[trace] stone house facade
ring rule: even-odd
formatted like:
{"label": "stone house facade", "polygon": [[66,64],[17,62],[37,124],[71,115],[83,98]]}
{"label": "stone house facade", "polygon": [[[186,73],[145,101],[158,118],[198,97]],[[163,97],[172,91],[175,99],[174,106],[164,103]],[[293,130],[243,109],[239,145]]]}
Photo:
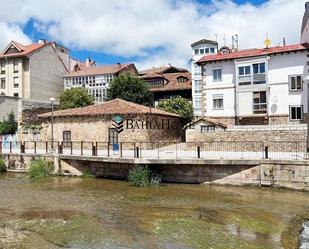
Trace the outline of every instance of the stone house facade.
{"label": "stone house facade", "polygon": [[[180,117],[178,115],[118,99],[105,102],[101,104],[82,108],[58,111],[54,112],[54,141],[62,141],[66,143],[75,141],[96,142],[107,142],[113,144],[123,142],[123,143],[140,142],[179,142],[183,136]],[[41,141],[51,141],[51,113],[46,113],[38,116],[42,119]]]}

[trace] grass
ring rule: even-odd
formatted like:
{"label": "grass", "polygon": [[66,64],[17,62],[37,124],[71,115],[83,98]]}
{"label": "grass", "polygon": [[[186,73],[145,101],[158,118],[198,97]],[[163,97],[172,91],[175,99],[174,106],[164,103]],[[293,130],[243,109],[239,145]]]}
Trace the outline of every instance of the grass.
{"label": "grass", "polygon": [[129,171],[128,177],[129,183],[132,186],[142,187],[151,186],[156,186],[161,184],[161,177],[157,175],[153,174],[155,173],[151,171],[147,165],[138,165]]}
{"label": "grass", "polygon": [[90,179],[94,178],[94,176],[91,172],[91,171],[87,169],[83,171],[82,170],[82,174],[81,177],[86,179]]}
{"label": "grass", "polygon": [[37,159],[39,160],[32,161],[28,170],[28,176],[31,178],[44,178],[50,175],[53,171],[53,167],[52,163],[46,160],[41,159]]}
{"label": "grass", "polygon": [[0,173],[5,173],[7,170],[6,165],[4,160],[0,158]]}

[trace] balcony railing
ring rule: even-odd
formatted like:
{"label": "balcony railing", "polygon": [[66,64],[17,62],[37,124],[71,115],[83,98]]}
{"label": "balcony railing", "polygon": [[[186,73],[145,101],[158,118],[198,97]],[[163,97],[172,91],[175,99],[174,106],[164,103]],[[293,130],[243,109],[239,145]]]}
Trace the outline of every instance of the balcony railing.
{"label": "balcony railing", "polygon": [[266,82],[266,74],[264,73],[260,73],[262,74],[257,74],[241,76],[238,77],[238,84],[239,86],[255,84],[265,84]]}

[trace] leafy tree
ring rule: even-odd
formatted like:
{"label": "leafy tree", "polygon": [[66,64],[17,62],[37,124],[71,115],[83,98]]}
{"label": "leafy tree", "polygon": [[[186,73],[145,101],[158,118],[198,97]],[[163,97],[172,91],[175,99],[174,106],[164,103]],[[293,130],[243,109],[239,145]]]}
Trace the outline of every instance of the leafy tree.
{"label": "leafy tree", "polygon": [[181,116],[184,120],[184,122],[190,122],[193,118],[193,108],[191,103],[187,100],[179,96],[173,98],[160,101],[157,107],[159,109],[170,112],[175,113]]}
{"label": "leafy tree", "polygon": [[88,106],[94,104],[94,100],[92,96],[89,95],[85,88],[79,87],[78,88],[74,88],[66,89],[60,96],[60,109],[68,109],[82,107]]}
{"label": "leafy tree", "polygon": [[142,80],[127,73],[128,74],[122,74],[114,79],[111,84],[108,90],[107,91],[107,98],[110,100],[118,98],[139,104],[150,106],[152,106],[153,102],[153,96],[151,92],[149,90],[147,83],[146,83]]}
{"label": "leafy tree", "polygon": [[18,128],[18,124],[15,118],[15,116],[13,112],[11,112],[7,114],[7,118],[4,118],[2,123],[1,121],[0,124],[0,133],[1,135],[6,134],[15,134]]}

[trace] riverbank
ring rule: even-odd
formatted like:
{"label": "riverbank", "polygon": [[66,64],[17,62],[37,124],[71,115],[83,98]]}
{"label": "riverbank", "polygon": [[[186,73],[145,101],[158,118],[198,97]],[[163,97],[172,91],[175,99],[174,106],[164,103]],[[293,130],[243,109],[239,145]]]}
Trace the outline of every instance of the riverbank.
{"label": "riverbank", "polygon": [[209,186],[178,184],[164,184],[160,187],[138,188],[129,186],[127,182],[98,179],[88,179],[61,177],[51,177],[44,179],[29,179],[23,175],[8,174],[0,176],[0,224],[0,247],[19,249],[38,248],[54,248],[69,247],[85,249],[94,248],[163,248],[167,249],[178,248],[194,249],[215,248],[251,248],[256,249],[265,248],[296,248],[298,242],[302,221],[294,217],[309,218],[309,206],[308,201],[309,193],[292,191],[281,189],[224,186]]}

